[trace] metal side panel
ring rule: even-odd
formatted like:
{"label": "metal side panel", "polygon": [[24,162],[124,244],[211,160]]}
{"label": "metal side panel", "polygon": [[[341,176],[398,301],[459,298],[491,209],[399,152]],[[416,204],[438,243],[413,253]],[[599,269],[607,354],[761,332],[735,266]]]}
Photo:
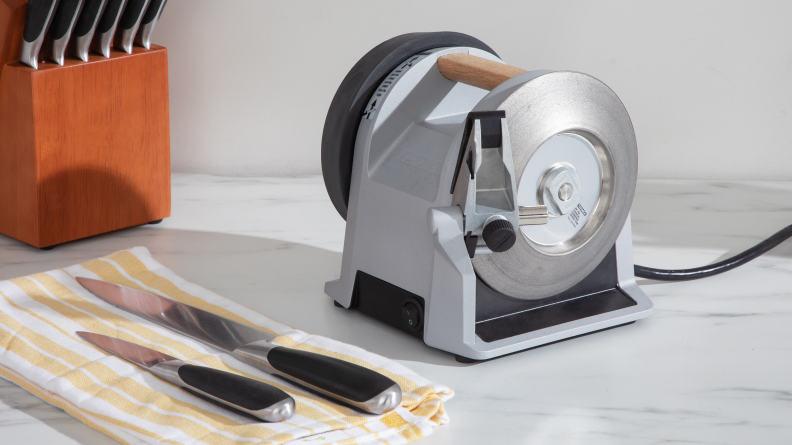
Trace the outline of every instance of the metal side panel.
{"label": "metal side panel", "polygon": [[[431,236],[426,227],[427,212],[430,208],[450,205],[451,197],[448,191],[467,112],[486,95],[487,91],[450,81],[442,77],[436,67],[436,57],[455,52],[469,52],[478,56],[494,59],[494,55],[472,48],[437,49],[379,90],[380,94],[360,122],[354,155],[341,274],[339,279],[325,283],[325,292],[342,306],[350,307],[357,272],[361,271],[420,296],[427,296],[431,287],[433,254],[435,250]],[[423,88],[446,83],[445,96],[433,109],[421,109],[413,89],[416,84]],[[414,121],[406,121],[404,116],[414,116]]]}
{"label": "metal side panel", "polygon": [[476,277],[465,246],[462,228],[462,213],[458,205],[428,210],[427,223],[435,248],[432,270],[432,289],[426,302],[424,328],[424,343],[433,347],[466,356],[477,340],[475,336],[475,295]]}

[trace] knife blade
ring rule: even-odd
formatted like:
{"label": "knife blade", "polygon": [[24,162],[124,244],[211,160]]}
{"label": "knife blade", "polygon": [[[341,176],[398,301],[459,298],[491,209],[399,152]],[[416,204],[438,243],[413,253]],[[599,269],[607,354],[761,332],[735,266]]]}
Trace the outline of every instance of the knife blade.
{"label": "knife blade", "polygon": [[389,378],[370,369],[348,362],[319,354],[288,348],[271,343],[277,336],[180,302],[146,292],[115,284],[88,278],[78,277],[77,282],[102,300],[157,324],[227,352],[242,361],[269,373],[274,374],[364,411],[374,414],[382,414],[400,406],[402,395],[399,385]]}
{"label": "knife blade", "polygon": [[117,47],[132,55],[134,40],[144,14],[150,0],[128,0],[127,6],[119,22],[119,35],[117,38]]}
{"label": "knife blade", "polygon": [[151,0],[149,5],[141,21],[140,28],[136,36],[135,43],[149,49],[151,48],[151,42],[154,29],[167,3],[167,0]]}
{"label": "knife blade", "polygon": [[107,4],[106,0],[85,0],[85,3],[74,28],[73,35],[74,44],[72,46],[72,54],[85,62],[89,62],[89,53],[91,42],[95,33],[97,26]]}
{"label": "knife blade", "polygon": [[102,14],[96,29],[96,36],[94,39],[94,50],[108,58],[110,57],[113,40],[118,24],[119,19],[124,11],[126,6],[127,0],[106,0],[107,2],[103,15]]}
{"label": "knife blade", "polygon": [[32,67],[38,70],[38,58],[41,47],[48,29],[55,13],[59,0],[30,0],[27,5],[22,47],[20,62]]}
{"label": "knife blade", "polygon": [[190,365],[176,358],[152,349],[116,338],[90,332],[78,331],[77,335],[89,343],[103,350],[133,363],[143,368],[164,380],[230,407],[269,422],[279,422],[288,418],[294,413],[295,405],[294,399],[283,391],[269,384],[234,374],[206,367]]}
{"label": "knife blade", "polygon": [[72,30],[83,7],[84,0],[60,0],[59,4],[52,22],[50,34],[52,38],[52,50],[50,55],[50,59],[62,66],[64,65],[66,49],[72,34]]}

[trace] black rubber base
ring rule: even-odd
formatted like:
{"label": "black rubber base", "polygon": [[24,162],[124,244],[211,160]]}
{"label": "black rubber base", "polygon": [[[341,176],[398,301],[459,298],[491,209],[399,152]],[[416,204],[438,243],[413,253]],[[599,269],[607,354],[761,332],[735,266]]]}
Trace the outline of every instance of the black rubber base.
{"label": "black rubber base", "polygon": [[57,245],[53,245],[51,246],[43,247],[39,248],[40,250],[47,251],[54,249]]}
{"label": "black rubber base", "polygon": [[152,221],[147,224],[154,225],[159,224],[164,221],[162,220],[164,219],[160,219],[158,220]]}
{"label": "black rubber base", "polygon": [[469,364],[494,360],[505,357],[548,346],[555,344],[582,337],[602,332],[621,327],[633,324],[636,322],[634,321],[630,322],[591,332],[567,338],[553,342],[522,350],[485,360],[477,360],[457,355],[455,355],[456,361],[460,363]]}
{"label": "black rubber base", "polygon": [[325,185],[332,202],[341,216],[346,219],[350,187],[354,149],[359,125],[365,108],[373,94],[387,76],[404,61],[413,56],[434,48],[453,47],[472,47],[497,55],[489,46],[471,36],[454,32],[424,32],[404,34],[385,41],[368,52],[353,66],[340,85],[330,105],[324,126],[321,147],[321,157],[322,169]]}

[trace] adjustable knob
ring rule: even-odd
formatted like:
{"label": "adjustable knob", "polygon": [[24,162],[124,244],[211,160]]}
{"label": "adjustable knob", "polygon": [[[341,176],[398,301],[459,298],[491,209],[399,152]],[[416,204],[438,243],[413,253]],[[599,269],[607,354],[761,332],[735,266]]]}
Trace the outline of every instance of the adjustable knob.
{"label": "adjustable knob", "polygon": [[516,242],[516,234],[512,224],[508,221],[504,219],[498,219],[493,221],[492,221],[485,226],[482,236],[488,248],[494,252],[504,252],[510,249]]}

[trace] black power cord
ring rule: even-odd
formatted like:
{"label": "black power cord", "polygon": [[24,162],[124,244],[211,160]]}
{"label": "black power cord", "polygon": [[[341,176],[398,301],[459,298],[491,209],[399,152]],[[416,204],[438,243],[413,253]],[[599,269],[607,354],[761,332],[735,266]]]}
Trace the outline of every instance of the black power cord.
{"label": "black power cord", "polygon": [[727,259],[711,265],[691,269],[671,270],[650,268],[638,265],[634,265],[634,273],[636,277],[662,281],[682,281],[693,280],[713,276],[730,270],[740,266],[764,254],[792,236],[792,224],[779,231],[770,237],[751,248],[739,254]]}

